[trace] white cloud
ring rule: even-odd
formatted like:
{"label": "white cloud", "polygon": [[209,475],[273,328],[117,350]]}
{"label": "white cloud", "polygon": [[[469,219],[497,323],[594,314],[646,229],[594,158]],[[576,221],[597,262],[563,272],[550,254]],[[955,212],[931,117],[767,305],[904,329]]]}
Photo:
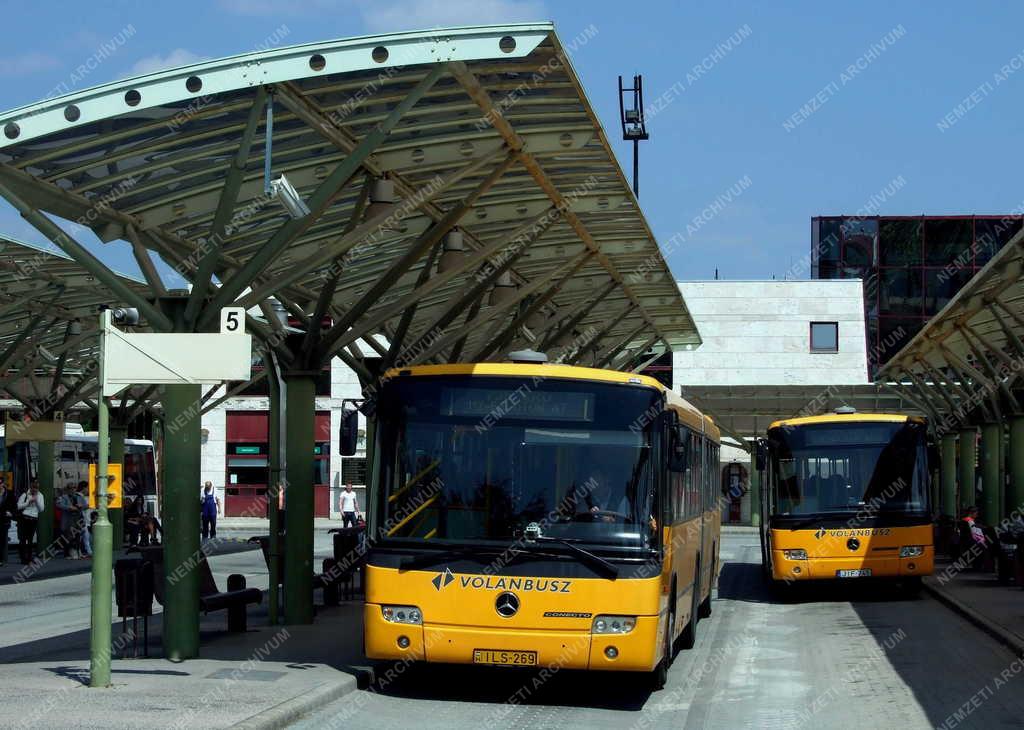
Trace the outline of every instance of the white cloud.
{"label": "white cloud", "polygon": [[470,25],[548,20],[543,0],[380,0],[372,3],[359,3],[357,7],[369,31],[383,33],[392,31]]}
{"label": "white cloud", "polygon": [[140,59],[130,68],[130,75],[139,75],[187,65],[206,59],[184,48],[177,48],[165,55],[156,54]]}
{"label": "white cloud", "polygon": [[31,52],[9,57],[0,57],[0,77],[13,77],[57,68],[61,65],[59,60],[54,56],[38,52]]}

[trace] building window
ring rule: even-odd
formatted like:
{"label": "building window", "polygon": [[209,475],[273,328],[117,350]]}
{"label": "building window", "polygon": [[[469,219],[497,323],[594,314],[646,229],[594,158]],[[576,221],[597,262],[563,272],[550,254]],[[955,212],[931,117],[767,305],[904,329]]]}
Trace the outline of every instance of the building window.
{"label": "building window", "polygon": [[813,352],[838,352],[838,322],[810,322],[810,350]]}
{"label": "building window", "polygon": [[351,482],[354,485],[366,485],[366,457],[342,458],[341,479],[342,486]]}

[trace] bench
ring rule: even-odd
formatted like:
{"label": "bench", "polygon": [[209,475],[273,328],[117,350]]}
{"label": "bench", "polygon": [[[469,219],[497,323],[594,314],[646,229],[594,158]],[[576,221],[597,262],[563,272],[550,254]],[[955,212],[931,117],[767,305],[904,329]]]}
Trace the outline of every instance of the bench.
{"label": "bench", "polygon": [[[330,606],[336,606],[339,602],[338,586],[339,582],[336,576],[335,560],[331,558],[325,558],[322,564],[322,573],[313,575],[313,589],[322,589],[324,604]],[[246,542],[259,545],[269,572],[271,566],[270,537],[266,535],[250,537]],[[278,587],[283,586],[285,565],[283,548],[285,535],[281,534],[280,541],[283,550],[279,556],[280,560],[278,578]]]}
{"label": "bench", "polygon": [[[244,575],[232,574],[228,576],[227,591],[219,591],[205,555],[201,553],[196,567],[199,571],[200,592],[199,607],[203,613],[227,609],[229,632],[240,632],[247,631],[247,605],[252,604],[261,604],[263,592],[255,588],[247,588]],[[138,550],[144,560],[151,562],[156,576],[164,576],[164,557],[162,545],[138,547]],[[164,596],[164,580],[158,578],[154,583],[155,596],[160,605],[165,605]]]}

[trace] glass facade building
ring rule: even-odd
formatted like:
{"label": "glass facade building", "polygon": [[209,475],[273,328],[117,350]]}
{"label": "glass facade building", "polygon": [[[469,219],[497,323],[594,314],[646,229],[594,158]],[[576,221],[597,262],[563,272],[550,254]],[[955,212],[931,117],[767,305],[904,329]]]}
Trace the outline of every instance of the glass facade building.
{"label": "glass facade building", "polygon": [[998,216],[825,216],[812,218],[811,277],[815,279],[859,278],[864,281],[865,310],[868,354],[872,377],[877,367],[899,351],[991,258],[996,252],[1021,230],[1023,217],[1019,215]]}

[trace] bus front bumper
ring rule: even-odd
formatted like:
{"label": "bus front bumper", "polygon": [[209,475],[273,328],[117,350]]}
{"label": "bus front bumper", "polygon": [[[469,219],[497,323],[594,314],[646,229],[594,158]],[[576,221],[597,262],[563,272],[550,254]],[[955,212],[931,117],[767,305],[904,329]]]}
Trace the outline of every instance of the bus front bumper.
{"label": "bus front bumper", "polygon": [[364,631],[366,655],[369,659],[473,664],[478,651],[514,653],[519,661],[525,656],[533,663],[510,665],[554,669],[579,669],[633,671],[651,671],[660,659],[659,616],[638,616],[634,629],[627,634],[593,634],[589,631],[543,630],[523,628],[472,627],[430,624],[418,625],[393,623],[383,619],[380,604],[364,604]]}
{"label": "bus front bumper", "polygon": [[[781,550],[772,552],[772,577],[776,580],[789,582],[796,581],[834,579],[845,577],[878,577],[901,578],[930,575],[934,568],[934,548],[928,545],[921,556],[909,558],[901,558],[895,554],[878,557],[814,557],[804,560],[793,560],[786,558]],[[863,571],[869,570],[870,574],[845,573],[847,571]]]}

